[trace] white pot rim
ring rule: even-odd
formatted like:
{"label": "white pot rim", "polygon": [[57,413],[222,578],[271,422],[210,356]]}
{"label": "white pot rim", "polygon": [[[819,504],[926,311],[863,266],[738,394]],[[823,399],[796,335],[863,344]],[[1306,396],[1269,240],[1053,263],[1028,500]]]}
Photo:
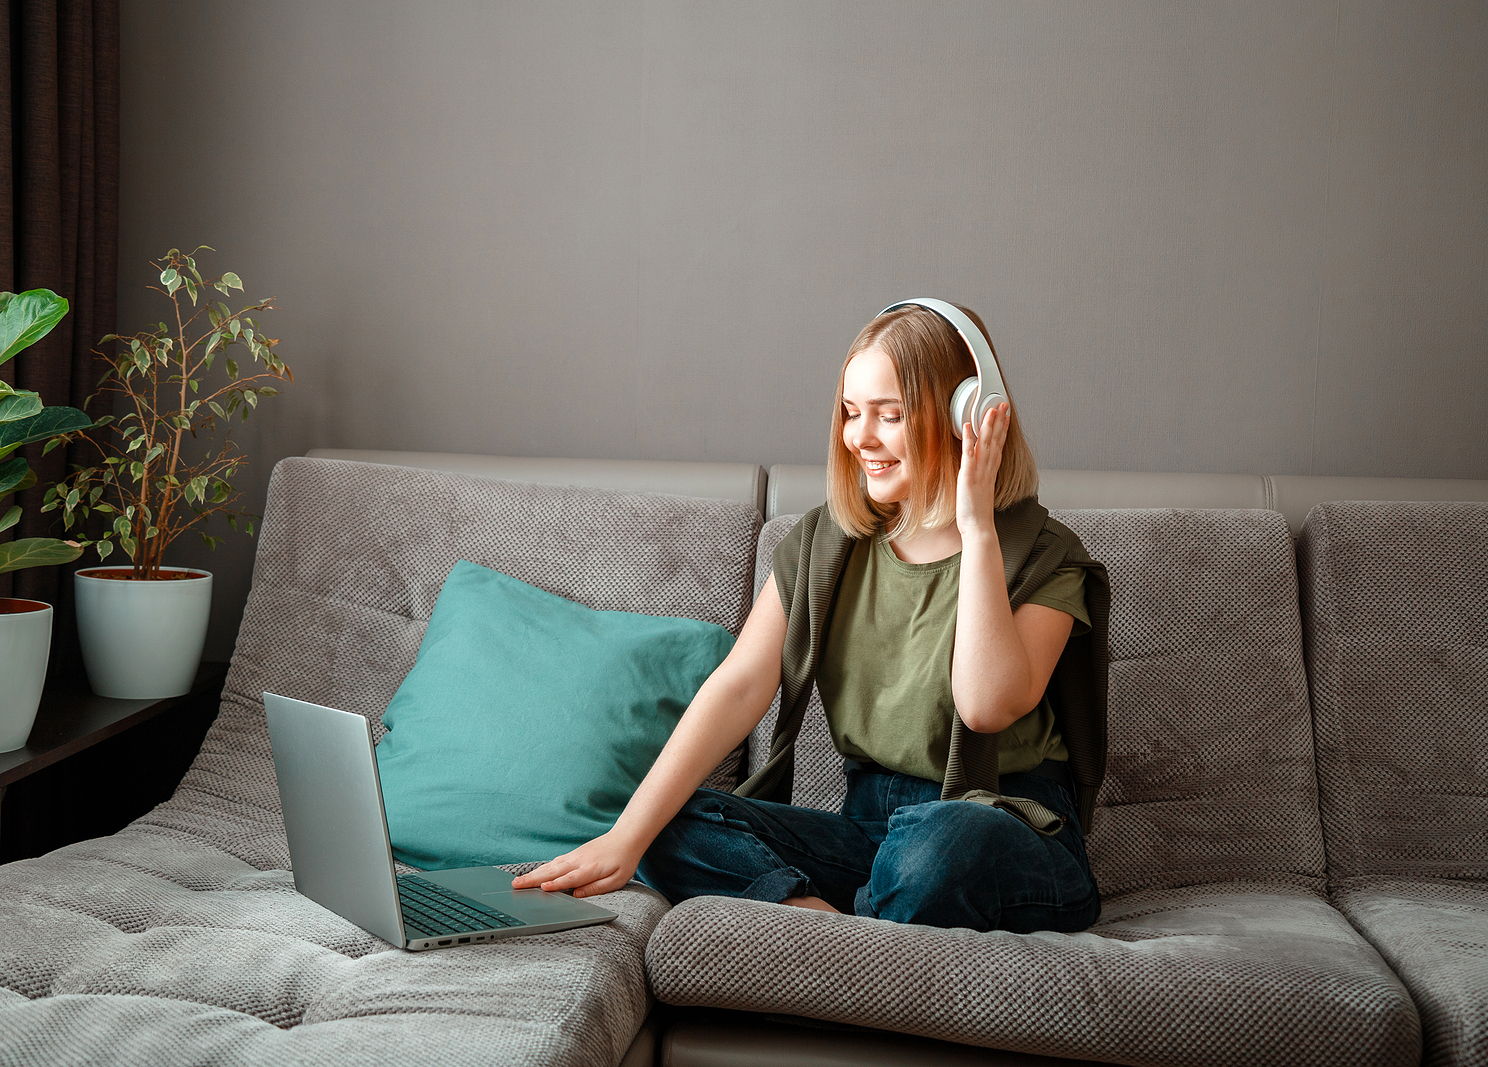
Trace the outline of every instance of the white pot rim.
{"label": "white pot rim", "polygon": [[52,609],[52,604],[28,598],[6,597],[0,597],[0,605],[24,605],[18,608],[11,607],[0,611],[0,615],[12,615],[29,614],[34,612]]}
{"label": "white pot rim", "polygon": [[[112,581],[111,579],[95,578],[90,572],[106,571],[111,572],[134,570],[134,564],[89,566],[74,573],[76,579],[100,581]],[[193,581],[203,578],[212,578],[212,573],[200,568],[165,564],[158,568],[162,570],[183,571],[193,576],[188,579],[139,579],[143,581],[168,581],[172,582]]]}

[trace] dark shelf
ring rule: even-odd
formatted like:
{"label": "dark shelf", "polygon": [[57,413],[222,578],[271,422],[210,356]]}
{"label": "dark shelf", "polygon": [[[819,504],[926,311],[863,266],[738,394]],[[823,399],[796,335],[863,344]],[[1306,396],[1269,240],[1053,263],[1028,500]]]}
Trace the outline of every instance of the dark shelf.
{"label": "dark shelf", "polygon": [[38,855],[74,841],[114,832],[170,796],[196,753],[217,712],[228,664],[204,662],[188,694],[153,700],[126,700],[96,696],[80,678],[52,687],[44,693],[35,725],[24,748],[0,755],[0,862]]}

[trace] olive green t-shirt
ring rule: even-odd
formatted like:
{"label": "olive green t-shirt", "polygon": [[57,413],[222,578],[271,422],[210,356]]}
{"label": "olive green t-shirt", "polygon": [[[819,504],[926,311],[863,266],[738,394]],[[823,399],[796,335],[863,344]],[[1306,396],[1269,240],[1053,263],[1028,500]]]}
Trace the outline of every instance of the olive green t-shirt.
{"label": "olive green t-shirt", "polygon": [[[826,636],[817,681],[835,747],[843,756],[874,761],[887,769],[943,782],[955,708],[950,680],[957,610],[961,553],[931,563],[911,564],[898,558],[882,532],[856,542],[846,564]],[[1039,705],[999,734],[999,773],[1025,772],[1046,759],[1065,760],[1069,758],[1046,695]],[[1027,600],[1064,611],[1074,617],[1072,636],[1090,630],[1083,589],[1083,567],[1059,567]]]}

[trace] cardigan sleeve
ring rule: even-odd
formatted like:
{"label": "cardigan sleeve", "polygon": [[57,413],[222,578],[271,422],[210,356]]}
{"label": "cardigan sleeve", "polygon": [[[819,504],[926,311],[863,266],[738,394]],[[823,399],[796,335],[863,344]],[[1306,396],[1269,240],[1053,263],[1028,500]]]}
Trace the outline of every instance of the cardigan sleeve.
{"label": "cardigan sleeve", "polygon": [[785,614],[789,617],[801,561],[805,531],[814,524],[806,521],[814,515],[808,511],[775,547],[772,557],[772,570]]}

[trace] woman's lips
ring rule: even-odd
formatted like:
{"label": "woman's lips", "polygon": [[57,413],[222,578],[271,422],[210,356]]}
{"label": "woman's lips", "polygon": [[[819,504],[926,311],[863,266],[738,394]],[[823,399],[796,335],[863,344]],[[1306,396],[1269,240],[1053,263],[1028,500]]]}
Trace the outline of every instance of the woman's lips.
{"label": "woman's lips", "polygon": [[876,477],[884,475],[895,469],[899,465],[899,461],[893,461],[887,466],[876,469],[868,465],[866,460],[864,466],[866,472],[869,477]]}

